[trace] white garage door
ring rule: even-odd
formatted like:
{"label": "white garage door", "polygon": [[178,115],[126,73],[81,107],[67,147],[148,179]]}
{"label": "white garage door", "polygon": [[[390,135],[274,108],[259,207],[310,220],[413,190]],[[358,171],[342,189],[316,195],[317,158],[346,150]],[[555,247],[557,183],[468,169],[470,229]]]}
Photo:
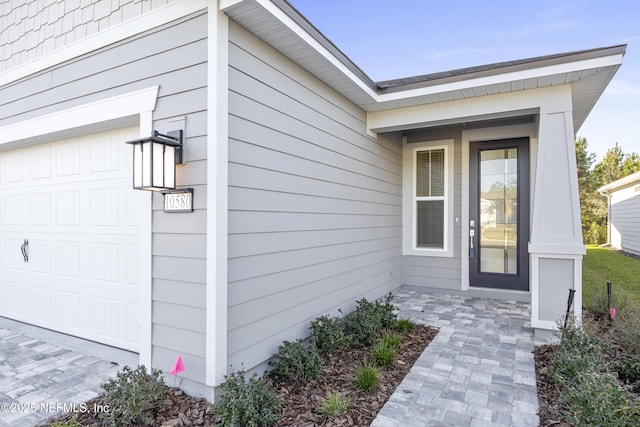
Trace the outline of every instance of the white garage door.
{"label": "white garage door", "polygon": [[141,193],[132,190],[131,147],[123,142],[139,137],[138,127],[133,127],[80,136],[8,151],[0,152],[0,316],[7,317],[137,352],[139,339],[139,256]]}

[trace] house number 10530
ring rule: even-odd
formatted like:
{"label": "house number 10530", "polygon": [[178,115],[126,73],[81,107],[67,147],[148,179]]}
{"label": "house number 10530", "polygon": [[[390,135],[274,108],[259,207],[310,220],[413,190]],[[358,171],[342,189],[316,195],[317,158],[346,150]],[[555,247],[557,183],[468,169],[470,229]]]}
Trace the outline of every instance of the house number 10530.
{"label": "house number 10530", "polygon": [[177,191],[175,192],[170,192],[164,193],[164,212],[193,212],[193,195],[192,191]]}

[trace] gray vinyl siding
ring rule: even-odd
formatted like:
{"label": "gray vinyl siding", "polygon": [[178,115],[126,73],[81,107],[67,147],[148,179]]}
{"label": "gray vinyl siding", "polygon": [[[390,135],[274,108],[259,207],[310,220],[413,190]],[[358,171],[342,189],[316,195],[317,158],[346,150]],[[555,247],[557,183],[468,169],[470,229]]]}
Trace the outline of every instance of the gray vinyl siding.
{"label": "gray vinyl siding", "polygon": [[373,300],[402,285],[403,272],[401,253],[401,146],[399,137],[374,139],[366,135],[365,113],[296,65],[232,22],[230,31],[229,107],[228,364],[234,368],[253,368],[266,361],[283,341],[307,336],[310,321],[322,314],[338,315],[338,308],[350,309],[355,301],[363,296]]}
{"label": "gray vinyl siding", "polygon": [[[457,290],[461,289],[461,224],[454,221],[453,252],[453,257],[405,256],[405,284],[411,286]],[[461,218],[462,212],[461,204],[462,184],[462,158],[461,131],[456,128],[448,128],[440,130],[428,130],[408,132],[406,136],[408,143],[412,143],[448,139],[454,139],[454,169],[453,173],[454,183],[454,208],[453,217]]]}
{"label": "gray vinyl siding", "polygon": [[619,232],[621,237],[621,249],[625,251],[634,253],[640,255],[640,181],[632,186],[612,193],[611,218],[612,226],[616,228]]}
{"label": "gray vinyl siding", "polygon": [[152,314],[152,363],[155,368],[170,369],[177,354],[181,355],[188,369],[180,375],[203,383],[205,377],[206,257],[206,146],[207,16],[203,13],[191,16],[44,71],[34,76],[0,88],[0,122],[1,126],[137,90],[159,85],[159,95],[153,115],[154,129],[167,132],[170,120],[184,117],[186,121],[186,165],[177,166],[180,185],[194,187],[194,213],[166,214],[162,212],[162,196],[154,193],[152,219]]}

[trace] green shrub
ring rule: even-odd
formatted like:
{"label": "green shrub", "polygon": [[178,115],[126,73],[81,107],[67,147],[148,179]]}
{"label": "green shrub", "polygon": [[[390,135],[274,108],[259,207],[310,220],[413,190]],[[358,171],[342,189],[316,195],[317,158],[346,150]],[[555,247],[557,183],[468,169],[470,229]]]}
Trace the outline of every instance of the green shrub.
{"label": "green shrub", "polygon": [[220,385],[221,396],[218,402],[213,407],[216,414],[224,426],[243,427],[247,426],[254,427],[270,426],[280,418],[280,411],[282,400],[273,389],[262,378],[258,379],[256,373],[246,382],[244,371],[238,371],[225,377],[225,381]]}
{"label": "green shrub", "polygon": [[339,393],[331,392],[333,393],[328,393],[327,398],[320,402],[316,409],[318,413],[324,416],[331,416],[338,413],[343,413],[347,411],[349,407],[349,399],[345,396]]}
{"label": "green shrub", "polygon": [[402,318],[397,320],[395,324],[393,325],[394,329],[402,333],[406,333],[410,331],[415,327],[415,323],[410,320],[411,319],[406,318]]}
{"label": "green shrub", "polygon": [[342,319],[336,317],[322,316],[312,322],[310,327],[311,331],[311,342],[323,353],[329,355],[336,351],[338,349],[344,347],[348,344],[348,341],[344,331]]}
{"label": "green shrub", "polygon": [[355,375],[355,387],[365,392],[371,391],[378,383],[380,374],[378,369],[365,359],[361,367],[358,368]]}
{"label": "green shrub", "polygon": [[388,367],[392,364],[396,351],[396,347],[395,347],[384,340],[381,340],[375,344],[372,349],[372,358],[375,365],[378,366]]}
{"label": "green shrub", "polygon": [[323,360],[314,343],[307,345],[300,339],[293,342],[285,341],[279,346],[279,350],[275,357],[275,361],[271,363],[274,367],[274,376],[278,379],[291,379],[303,382],[320,378],[322,374]]}
{"label": "green shrub", "polygon": [[640,316],[635,310],[623,309],[618,311],[618,315],[612,323],[613,330],[611,332],[611,337],[615,343],[626,353],[640,355]]}
{"label": "green shrub", "polygon": [[575,378],[572,386],[562,387],[560,394],[560,400],[567,406],[568,410],[561,411],[560,416],[566,421],[577,426],[625,426],[640,425],[640,402],[627,387],[621,387],[615,375],[607,372],[598,372],[590,370],[581,373]]}
{"label": "green shrub", "polygon": [[633,388],[635,392],[640,392],[640,362],[637,355],[629,354],[625,354],[614,361],[616,371],[620,379]]}
{"label": "green shrub", "polygon": [[640,424],[640,401],[631,391],[629,387],[625,387],[620,384],[616,375],[610,371],[605,359],[604,344],[587,333],[572,320],[562,330],[562,341],[551,359],[552,363],[549,371],[552,379],[560,388],[561,409],[557,412],[563,420],[575,425],[623,426]]}
{"label": "green shrub", "polygon": [[394,313],[395,308],[391,303],[392,295],[388,294],[383,301],[370,302],[365,299],[358,300],[355,310],[345,316],[343,320],[346,333],[350,340],[353,344],[367,346],[372,344],[377,334],[384,328],[392,326],[397,321],[397,314]]}
{"label": "green shrub", "polygon": [[140,366],[134,370],[126,366],[117,375],[115,379],[110,380],[102,386],[104,390],[104,404],[109,407],[109,411],[99,412],[97,417],[113,426],[127,426],[152,423],[155,411],[162,405],[165,388],[160,370],[153,370],[148,375],[145,366]]}

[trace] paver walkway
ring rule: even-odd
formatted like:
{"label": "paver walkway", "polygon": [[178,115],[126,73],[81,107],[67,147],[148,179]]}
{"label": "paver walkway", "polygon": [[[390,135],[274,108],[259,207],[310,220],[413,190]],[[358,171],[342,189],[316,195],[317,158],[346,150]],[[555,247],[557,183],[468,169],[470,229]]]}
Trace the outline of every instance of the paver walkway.
{"label": "paver walkway", "polygon": [[[539,422],[537,414],[538,405],[534,362],[532,352],[534,345],[550,341],[534,335],[530,326],[530,304],[456,296],[427,294],[402,289],[394,294],[393,303],[399,307],[401,317],[408,317],[416,322],[440,328],[439,333],[425,350],[373,422],[372,427],[464,426],[537,426]],[[66,409],[85,410],[81,404],[100,394],[102,384],[122,367],[103,359],[60,345],[50,344],[58,341],[0,325],[0,427],[33,426]],[[94,354],[105,354],[102,349]]]}
{"label": "paver walkway", "polygon": [[121,367],[117,364],[30,337],[24,333],[0,327],[0,426],[25,427],[37,425],[58,412],[92,410],[82,404],[102,393],[101,384],[113,377]]}
{"label": "paver walkway", "polygon": [[425,350],[373,422],[372,427],[452,426],[456,427],[503,426],[539,426],[535,367],[532,351],[535,345],[555,339],[551,334],[543,337],[535,336],[530,325],[530,304],[446,295],[436,295],[402,290],[394,294],[393,303],[400,308],[400,317],[407,317],[418,323],[440,328],[439,333]]}

